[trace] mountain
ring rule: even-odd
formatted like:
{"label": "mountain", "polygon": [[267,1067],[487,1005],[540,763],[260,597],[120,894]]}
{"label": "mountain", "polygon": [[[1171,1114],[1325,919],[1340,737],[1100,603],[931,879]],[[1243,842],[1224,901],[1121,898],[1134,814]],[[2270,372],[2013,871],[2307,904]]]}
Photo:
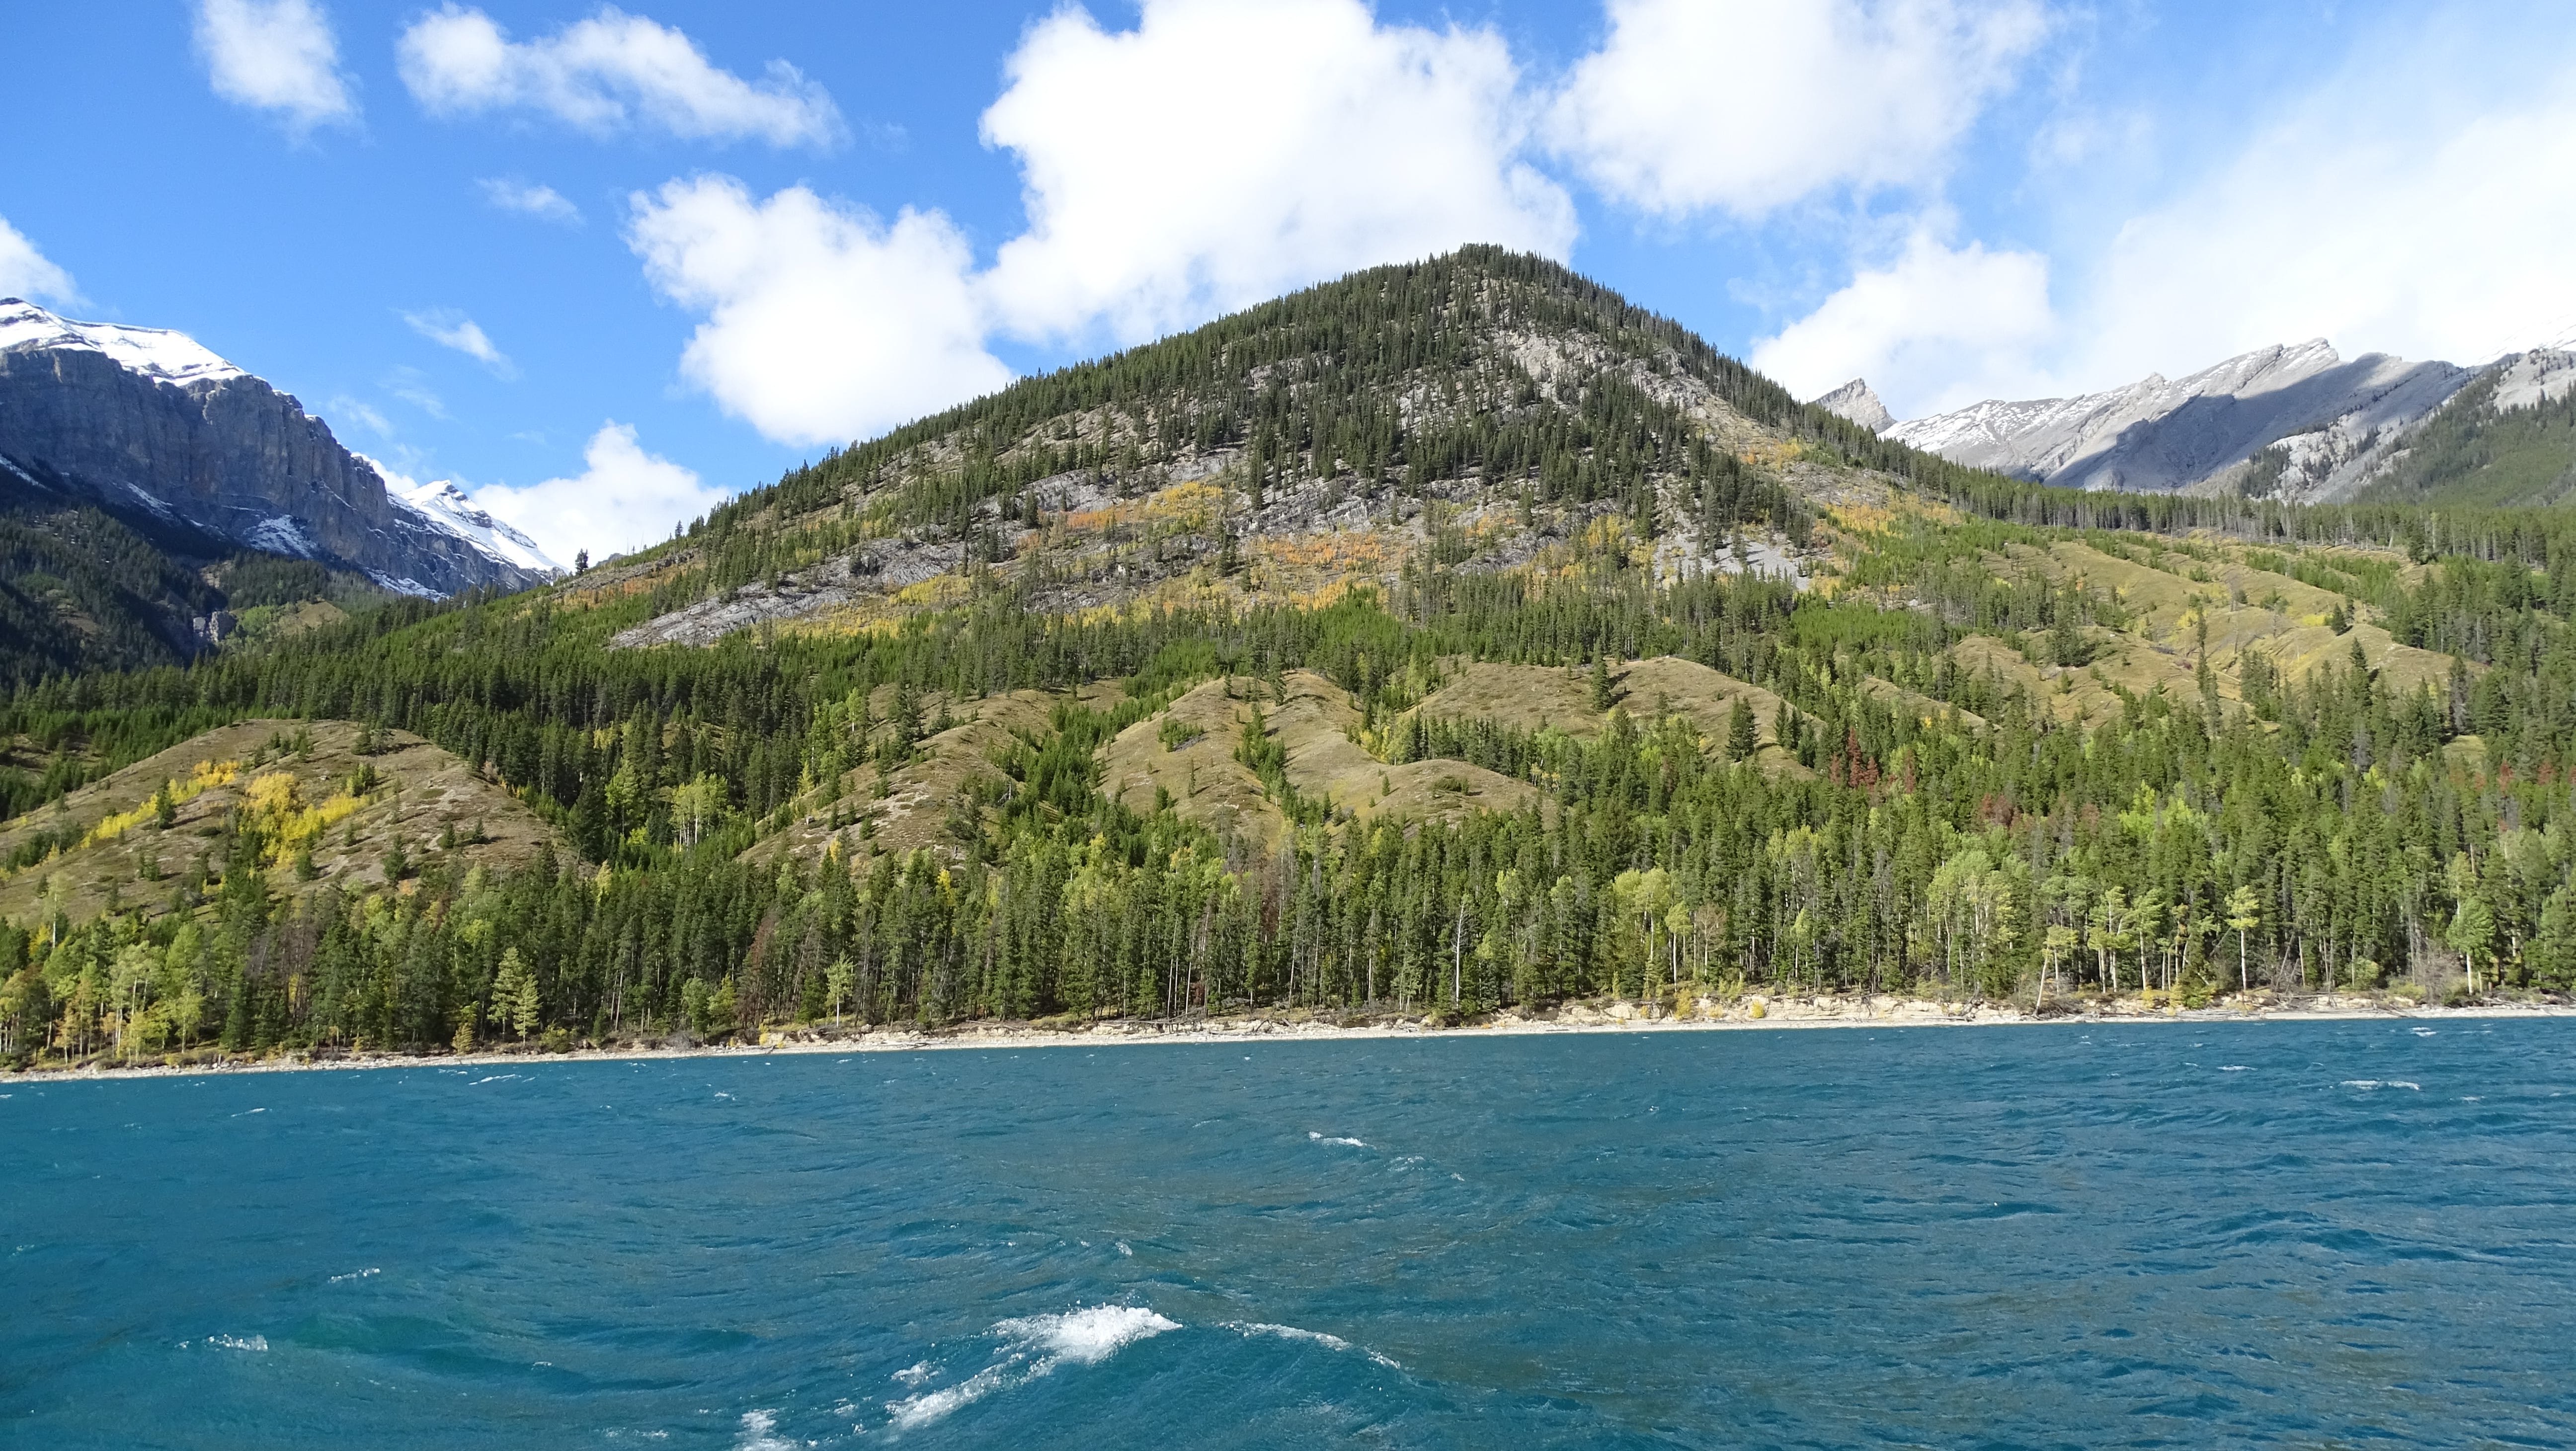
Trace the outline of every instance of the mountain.
{"label": "mountain", "polygon": [[[2502,507],[2558,504],[2576,495],[2576,351],[2563,344],[2507,356],[2484,370],[2402,440],[2384,467],[2358,495],[2365,500]],[[2295,459],[2281,459],[2282,473],[2291,475]],[[2257,470],[2274,465],[2274,459],[2257,456]]]}
{"label": "mountain", "polygon": [[[189,668],[52,678],[0,700],[0,1061],[52,1066],[121,1056],[686,1042],[1031,1021],[1085,1031],[1107,1019],[1487,1020],[1741,1014],[1785,993],[1875,1015],[1911,998],[2102,1014],[2168,1011],[2249,990],[2455,996],[2576,989],[2576,881],[2546,845],[2576,832],[2576,513],[2283,506],[2238,495],[2058,491],[1932,456],[1796,397],[1688,332],[1547,260],[1482,248],[1351,274],[1132,350],[1044,375],[838,451],[717,508],[677,538],[516,597],[394,602],[286,647],[227,648]],[[368,763],[416,738],[438,750],[408,782]],[[531,850],[521,864],[477,854],[485,816]],[[2535,410],[2567,406],[2535,372]]]}
{"label": "mountain", "polygon": [[1799,431],[1904,455],[1788,393],[1675,325],[1549,266],[1473,249],[1454,258],[1291,296],[1154,345],[1035,379],[849,449],[713,512],[687,542],[585,577],[585,587],[651,581],[671,607],[619,633],[618,646],[707,642],[755,625],[851,626],[961,599],[994,577],[1018,581],[1032,612],[1071,613],[1143,603],[1236,607],[1326,597],[1360,583],[1391,593],[1428,560],[1475,576],[1641,548],[1656,575],[1680,580],[1747,572],[1804,582],[1806,533],[1818,500],[1856,487],[1818,451],[1783,446]]}
{"label": "mountain", "polygon": [[2456,393],[2472,373],[2444,362],[2412,363],[2380,353],[2346,361],[2323,339],[2251,351],[2175,381],[2155,374],[2119,389],[2067,398],[1982,402],[1957,411],[1893,424],[1885,436],[1966,464],[2057,486],[2153,493],[2222,489],[2240,480],[2256,452],[2276,446],[2285,449],[2290,468],[2279,479],[2284,496],[2302,500],[2348,497],[2386,465],[2391,444]]}
{"label": "mountain", "polygon": [[89,505],[138,527],[181,526],[235,547],[298,558],[365,575],[386,589],[436,597],[482,586],[516,591],[556,572],[533,545],[435,500],[419,501],[391,492],[377,467],[340,445],[326,423],[305,413],[299,402],[177,332],[68,320],[20,299],[0,299],[0,492],[32,506]]}
{"label": "mountain", "polygon": [[1844,385],[1813,400],[1815,405],[1872,431],[1883,433],[1897,423],[1892,414],[1865,380],[1856,378]]}
{"label": "mountain", "polygon": [[528,536],[473,504],[452,482],[415,483],[377,466],[395,503],[469,544],[478,552],[501,565],[541,578],[562,574],[563,569]]}
{"label": "mountain", "polygon": [[2576,338],[2515,354],[2475,368],[2371,354],[2347,361],[2322,339],[2244,353],[2177,381],[2154,375],[2119,389],[2067,398],[1986,402],[1905,422],[1890,421],[1867,384],[1858,378],[1814,402],[1895,440],[1962,463],[2054,486],[2150,493],[2228,493],[2300,504],[2361,498],[2496,505],[2552,502],[2576,490],[2568,428],[2539,417],[2576,387]]}

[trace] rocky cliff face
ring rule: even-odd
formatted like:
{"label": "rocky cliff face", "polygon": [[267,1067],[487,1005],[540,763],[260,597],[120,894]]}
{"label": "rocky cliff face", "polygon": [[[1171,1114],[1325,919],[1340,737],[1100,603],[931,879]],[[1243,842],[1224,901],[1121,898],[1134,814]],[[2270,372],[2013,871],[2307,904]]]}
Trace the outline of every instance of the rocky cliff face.
{"label": "rocky cliff face", "polygon": [[240,545],[362,571],[390,589],[445,595],[476,587],[525,588],[548,577],[543,570],[492,555],[457,530],[392,495],[375,468],[340,445],[327,425],[284,394],[176,334],[66,322],[14,298],[0,304],[0,489],[82,497],[121,515],[181,521]]}
{"label": "rocky cliff face", "polygon": [[1836,389],[1813,400],[1816,405],[1874,432],[1883,432],[1895,425],[1896,420],[1865,380],[1856,378]]}

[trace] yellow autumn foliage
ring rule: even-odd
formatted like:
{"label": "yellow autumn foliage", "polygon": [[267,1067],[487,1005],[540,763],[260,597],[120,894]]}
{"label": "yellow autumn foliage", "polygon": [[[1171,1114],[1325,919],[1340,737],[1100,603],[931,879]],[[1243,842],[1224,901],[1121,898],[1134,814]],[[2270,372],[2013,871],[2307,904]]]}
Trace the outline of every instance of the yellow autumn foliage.
{"label": "yellow autumn foliage", "polygon": [[[184,804],[208,790],[230,785],[238,775],[240,763],[228,760],[221,763],[198,761],[188,782],[165,780],[163,789],[174,805]],[[112,841],[155,817],[157,794],[131,810],[104,818],[90,829],[79,845],[84,846]]]}

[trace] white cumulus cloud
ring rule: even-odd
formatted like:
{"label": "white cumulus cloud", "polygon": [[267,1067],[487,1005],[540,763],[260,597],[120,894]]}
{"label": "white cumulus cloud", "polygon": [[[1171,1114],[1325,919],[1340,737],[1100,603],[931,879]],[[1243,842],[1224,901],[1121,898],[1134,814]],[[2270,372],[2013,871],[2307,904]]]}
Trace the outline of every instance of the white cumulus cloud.
{"label": "white cumulus cloud", "polygon": [[1749,361],[1802,397],[1813,397],[1856,377],[1866,378],[1899,417],[1918,416],[2032,386],[2031,353],[2057,337],[2057,319],[2050,304],[2048,259],[2034,252],[1987,249],[1979,243],[1950,248],[1926,230],[1917,230],[1899,255],[1883,266],[1866,269],[1809,315],[1755,345]]}
{"label": "white cumulus cloud", "polygon": [[469,317],[452,309],[433,309],[420,312],[403,312],[403,319],[416,333],[440,345],[474,358],[497,376],[507,378],[515,376],[515,366],[496,346],[481,327]]}
{"label": "white cumulus cloud", "polygon": [[1752,220],[1822,189],[1925,185],[1939,181],[1953,146],[2048,31],[2048,16],[2034,0],[1610,0],[1608,41],[1575,65],[1548,118],[1551,142],[1607,195],[1648,212],[1675,217],[1714,209]]}
{"label": "white cumulus cloud", "polygon": [[359,109],[340,67],[336,42],[327,18],[314,0],[198,0],[194,39],[216,95],[239,105],[281,114],[291,130],[301,134],[325,123],[355,120]]}
{"label": "white cumulus cloud", "polygon": [[1003,325],[1022,337],[1065,337],[1103,325],[1117,341],[1133,341],[1356,268],[1487,241],[1564,257],[1576,236],[1574,208],[1562,188],[1519,160],[1526,108],[1508,46],[1492,31],[1382,26],[1359,0],[1147,0],[1134,29],[1107,31],[1086,11],[1068,6],[1032,28],[1006,64],[1007,87],[982,118],[984,140],[1018,156],[1029,229],[1002,246],[987,286]]}
{"label": "white cumulus cloud", "polygon": [[488,204],[500,210],[512,212],[563,225],[578,225],[583,219],[577,206],[550,186],[530,183],[512,178],[483,178],[478,184]]}
{"label": "white cumulus cloud", "polygon": [[[989,339],[1137,341],[1356,268],[1488,242],[1565,256],[1575,237],[1574,209],[1563,189],[1523,163],[1518,78],[1505,43],[1489,32],[1380,26],[1359,0],[1148,0],[1134,29],[1109,32],[1079,8],[1060,10],[1031,29],[1006,64],[1007,86],[983,119],[985,141],[1018,157],[1029,225],[980,270],[966,238],[942,212],[904,209],[891,222],[796,186],[759,200],[731,177],[680,179],[636,200],[627,238],[660,295],[705,317],[681,359],[684,376],[770,437],[794,443],[847,442],[1009,382]],[[1229,104],[1180,104],[1224,76]]]}
{"label": "white cumulus cloud", "polygon": [[583,473],[526,486],[488,485],[468,491],[473,504],[531,537],[548,556],[568,564],[583,549],[597,557],[637,549],[669,538],[675,525],[700,516],[727,497],[726,491],[705,484],[694,470],[644,451],[633,426],[607,422],[592,436],[585,449]]}
{"label": "white cumulus cloud", "polygon": [[1003,385],[1012,373],[984,348],[985,317],[970,276],[971,256],[964,238],[942,213],[903,210],[889,226],[865,211],[842,208],[798,186],[759,202],[730,177],[700,177],[636,196],[628,238],[652,284],[666,299],[706,316],[682,354],[682,372],[726,409],[774,439],[798,443],[842,443]]}
{"label": "white cumulus cloud", "polygon": [[71,274],[44,256],[32,241],[17,230],[4,218],[0,218],[0,295],[69,305],[79,299]]}
{"label": "white cumulus cloud", "polygon": [[2576,271],[2566,260],[2576,227],[2576,41],[2562,37],[2530,56],[2536,37],[2478,34],[2461,44],[2439,17],[2372,36],[2337,73],[2248,119],[2235,140],[2161,196],[2093,232],[2051,247],[2050,254],[1937,242],[1927,228],[1894,260],[1865,262],[1847,286],[1755,348],[1752,360],[1805,394],[1866,375],[1900,417],[1916,417],[1986,398],[2064,395],[2119,386],[2156,372],[2176,377],[2254,348],[2325,336],[2348,358],[2373,351],[2469,364],[2557,339],[2576,324]]}
{"label": "white cumulus cloud", "polygon": [[2069,366],[2085,375],[2194,367],[2257,346],[2325,335],[2349,355],[2372,350],[2466,363],[2547,342],[2576,320],[2576,268],[2569,265],[2576,209],[2576,53],[2565,66],[2521,88],[2372,67],[2323,90],[2253,135],[2239,153],[2172,199],[2133,218],[2114,237],[2070,319]]}
{"label": "white cumulus cloud", "polygon": [[450,3],[411,23],[397,45],[399,73],[415,99],[434,115],[459,116],[510,110],[536,111],[598,136],[645,126],[693,140],[761,140],[774,146],[833,145],[845,134],[841,117],[827,93],[783,60],[771,61],[763,80],[751,82],[712,64],[689,35],[609,6],[544,38],[517,42],[483,11]]}

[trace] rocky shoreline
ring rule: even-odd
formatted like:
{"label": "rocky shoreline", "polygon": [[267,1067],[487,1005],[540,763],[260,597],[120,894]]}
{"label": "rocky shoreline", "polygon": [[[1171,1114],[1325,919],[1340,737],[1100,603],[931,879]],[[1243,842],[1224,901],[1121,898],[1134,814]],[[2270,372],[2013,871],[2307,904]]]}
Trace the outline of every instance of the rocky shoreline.
{"label": "rocky shoreline", "polygon": [[12,1081],[121,1079],[228,1073],[402,1068],[428,1065],[506,1067],[540,1061],[617,1060],[1166,1044],[1200,1044],[1582,1033],[1678,1033],[1792,1029],[2074,1025],[2407,1019],[2576,1018],[2576,1005],[2551,1001],[2513,1001],[2439,1008],[2392,996],[2344,995],[2287,998],[2251,993],[2197,1008],[2124,999],[2052,1003],[2039,1012],[2013,1004],[1951,1002],[1880,995],[1805,999],[1752,994],[1728,1004],[1705,998],[1684,1013],[1634,1003],[1570,1003],[1534,1016],[1505,1011],[1450,1025],[1433,1016],[1340,1017],[1304,1012],[1247,1014],[1205,1019],[973,1022],[943,1027],[804,1027],[766,1030],[757,1042],[695,1044],[648,1040],[549,1050],[533,1043],[453,1054],[277,1053],[256,1057],[220,1054],[159,1063],[30,1067],[6,1075]]}

